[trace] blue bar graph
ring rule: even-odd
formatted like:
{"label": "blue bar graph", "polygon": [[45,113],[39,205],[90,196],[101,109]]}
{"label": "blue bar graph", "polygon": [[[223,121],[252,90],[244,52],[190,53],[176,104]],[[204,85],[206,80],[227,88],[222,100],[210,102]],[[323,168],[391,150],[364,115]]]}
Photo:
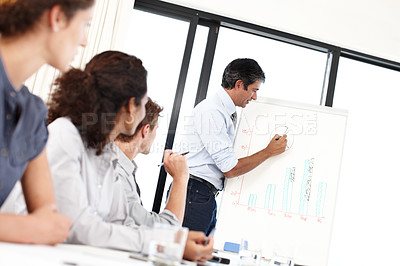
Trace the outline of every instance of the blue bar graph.
{"label": "blue bar graph", "polygon": [[327,188],[327,183],[323,182],[320,182],[318,185],[317,199],[316,206],[316,216],[319,217],[324,217],[324,209],[326,196]]}
{"label": "blue bar graph", "polygon": [[307,215],[308,213],[308,208],[311,192],[311,188],[313,169],[313,163],[314,163],[313,159],[306,159],[305,162],[303,177],[301,187],[300,197],[299,210],[299,214],[303,215]]}
{"label": "blue bar graph", "polygon": [[255,207],[257,202],[257,195],[255,194],[251,194],[249,195],[248,206],[253,207]]}
{"label": "blue bar graph", "polygon": [[295,172],[295,167],[291,168],[286,168],[286,173],[284,181],[283,194],[282,207],[282,211],[286,212],[290,212],[291,211],[292,199],[293,187]]}
{"label": "blue bar graph", "polygon": [[272,210],[274,209],[275,194],[276,186],[275,184],[268,184],[267,187],[264,204],[264,208],[266,208]]}

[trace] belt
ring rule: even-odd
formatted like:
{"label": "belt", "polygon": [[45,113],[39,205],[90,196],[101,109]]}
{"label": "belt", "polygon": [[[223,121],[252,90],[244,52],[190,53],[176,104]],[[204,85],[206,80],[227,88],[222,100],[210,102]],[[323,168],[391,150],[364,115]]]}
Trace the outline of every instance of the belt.
{"label": "belt", "polygon": [[214,197],[217,197],[218,193],[219,195],[219,190],[215,188],[215,186],[209,182],[199,177],[195,176],[191,174],[190,175],[190,179],[192,179],[202,183],[206,185],[214,195]]}

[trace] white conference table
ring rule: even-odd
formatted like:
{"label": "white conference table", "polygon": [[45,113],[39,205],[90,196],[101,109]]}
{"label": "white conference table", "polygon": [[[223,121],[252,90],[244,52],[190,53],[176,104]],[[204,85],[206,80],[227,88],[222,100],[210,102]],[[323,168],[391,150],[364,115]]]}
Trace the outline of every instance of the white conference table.
{"label": "white conference table", "polygon": [[[149,266],[150,262],[130,257],[131,253],[123,251],[82,245],[60,244],[53,246],[39,245],[19,244],[0,242],[0,266],[86,266],[110,266],[145,265]],[[239,265],[237,258],[237,254],[230,254],[223,252],[218,252],[217,256],[222,256],[231,260],[230,265]],[[190,266],[203,265],[212,266],[223,264],[209,262],[201,264],[184,260],[182,265]]]}
{"label": "white conference table", "polygon": [[89,246],[61,244],[54,246],[17,244],[0,242],[0,266],[15,266],[19,265],[30,266],[98,266],[103,266],[148,265],[147,262],[135,259],[129,258],[129,253],[127,252],[93,247]]}

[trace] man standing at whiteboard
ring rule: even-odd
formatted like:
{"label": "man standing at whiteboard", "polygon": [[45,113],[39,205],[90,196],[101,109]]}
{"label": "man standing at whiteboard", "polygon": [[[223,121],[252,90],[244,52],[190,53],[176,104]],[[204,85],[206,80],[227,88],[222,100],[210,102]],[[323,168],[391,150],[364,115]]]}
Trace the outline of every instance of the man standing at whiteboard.
{"label": "man standing at whiteboard", "polygon": [[189,123],[185,121],[185,133],[180,144],[181,152],[189,151],[187,158],[190,176],[187,193],[186,206],[183,225],[191,230],[202,231],[208,235],[215,226],[217,209],[215,198],[223,188],[225,178],[230,178],[242,175],[250,171],[269,158],[284,152],[287,144],[286,135],[280,136],[276,134],[267,147],[250,156],[238,159],[235,155],[233,147],[236,123],[236,106],[244,108],[252,100],[256,100],[259,87],[265,80],[264,72],[254,59],[244,59],[237,59],[228,64],[223,73],[221,88],[216,94],[200,102],[194,109]]}

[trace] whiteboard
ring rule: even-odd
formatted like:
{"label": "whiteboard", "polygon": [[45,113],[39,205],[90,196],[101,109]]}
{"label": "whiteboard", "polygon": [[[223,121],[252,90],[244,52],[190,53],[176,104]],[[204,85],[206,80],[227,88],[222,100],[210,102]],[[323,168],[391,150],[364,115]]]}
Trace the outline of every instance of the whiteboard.
{"label": "whiteboard", "polygon": [[288,144],[285,152],[269,159],[247,174],[226,180],[224,193],[220,202],[215,237],[215,248],[222,250],[225,242],[240,243],[242,238],[248,241],[249,249],[260,249],[265,258],[271,258],[274,254],[293,258],[296,264],[321,266],[327,264],[329,248],[338,184],[347,117],[347,111],[332,108],[264,98],[259,98],[242,110],[234,145],[235,154],[240,158],[251,155],[266,147],[275,133],[282,134],[286,132],[288,136]]}

